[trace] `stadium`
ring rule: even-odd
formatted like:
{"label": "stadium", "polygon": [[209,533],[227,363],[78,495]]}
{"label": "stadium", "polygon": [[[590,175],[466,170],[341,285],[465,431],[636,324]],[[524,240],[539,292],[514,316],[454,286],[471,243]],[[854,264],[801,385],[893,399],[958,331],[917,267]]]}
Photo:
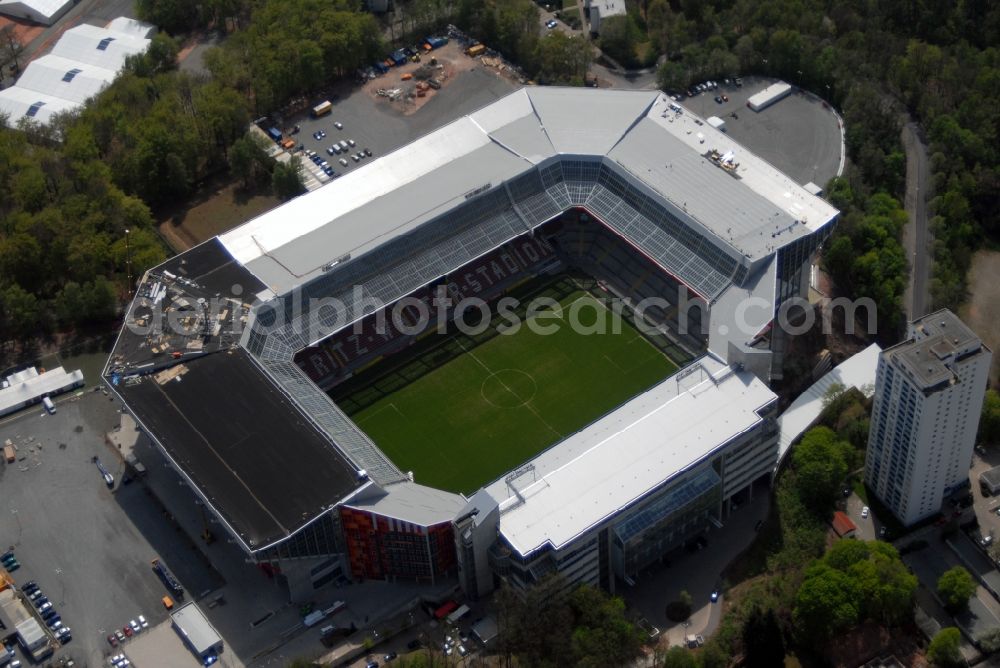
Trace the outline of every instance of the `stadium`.
{"label": "stadium", "polygon": [[568,587],[583,581],[614,590],[672,551],[694,544],[758,486],[767,484],[777,460],[776,397],[767,384],[780,376],[785,336],[774,324],[782,306],[803,292],[810,256],[829,233],[838,212],[659,92],[527,87],[152,269],[143,277],[105,371],[106,381],[151,439],[254,563],[282,578],[297,601],[331,582],[371,578],[430,580],[455,575],[470,598],[487,595],[501,580],[522,588],[558,572]]}

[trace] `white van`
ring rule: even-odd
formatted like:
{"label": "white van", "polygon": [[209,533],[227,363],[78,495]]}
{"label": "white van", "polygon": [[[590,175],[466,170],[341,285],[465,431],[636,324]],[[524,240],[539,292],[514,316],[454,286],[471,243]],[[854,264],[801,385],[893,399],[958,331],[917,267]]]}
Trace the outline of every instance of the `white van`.
{"label": "white van", "polygon": [[46,396],[42,398],[42,403],[44,407],[49,414],[55,414],[57,411],[56,407],[50,398]]}

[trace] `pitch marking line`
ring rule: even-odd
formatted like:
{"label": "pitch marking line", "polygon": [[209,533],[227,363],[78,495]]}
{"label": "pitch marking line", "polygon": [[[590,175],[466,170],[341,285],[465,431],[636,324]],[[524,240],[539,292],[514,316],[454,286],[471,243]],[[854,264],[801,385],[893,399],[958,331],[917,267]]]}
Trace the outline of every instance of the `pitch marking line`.
{"label": "pitch marking line", "polygon": [[[542,424],[559,438],[562,439],[563,435],[552,427],[530,403],[525,403],[524,406],[537,417]],[[495,373],[471,351],[462,344],[461,340],[457,340],[460,347],[491,376]],[[517,394],[497,375],[498,382],[514,397],[519,398]]]}

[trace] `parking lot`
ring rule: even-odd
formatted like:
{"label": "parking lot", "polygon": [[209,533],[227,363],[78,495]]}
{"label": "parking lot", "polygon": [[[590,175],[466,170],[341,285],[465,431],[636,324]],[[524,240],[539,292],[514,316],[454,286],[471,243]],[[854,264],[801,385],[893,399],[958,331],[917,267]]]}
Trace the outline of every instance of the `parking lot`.
{"label": "parking lot", "polygon": [[[94,666],[111,652],[105,637],[142,613],[152,625],[167,618],[160,599],[166,592],[150,568],[150,560],[158,555],[174,567],[190,571],[189,580],[211,582],[204,569],[188,569],[183,547],[175,537],[176,532],[148,500],[140,483],[121,486],[122,465],[104,442],[104,435],[117,421],[117,405],[98,391],[59,400],[57,414],[49,416],[39,407],[0,424],[0,439],[10,438],[18,447],[17,461],[0,467],[0,483],[3,489],[3,508],[0,512],[0,545],[12,548],[22,567],[12,575],[19,584],[34,579],[73,632],[73,640],[59,652]],[[109,490],[91,458],[98,456],[115,478],[115,491]]]}
{"label": "parking lot", "polygon": [[[309,102],[313,106],[328,98],[333,104],[333,112],[320,118],[312,118],[307,110],[291,116],[277,119],[280,129],[288,130],[297,124],[301,130],[293,137],[297,144],[322,156],[338,175],[357,169],[368,162],[396,149],[445,124],[482,107],[517,89],[519,85],[462,54],[458,45],[452,43],[433,53],[454,63],[447,84],[431,94],[430,98],[414,113],[401,100],[395,101],[373,95],[370,89],[374,87],[392,88],[406,85],[401,79],[403,73],[411,73],[419,65],[413,64],[394,69],[363,86],[351,81],[341,82]],[[357,144],[345,152],[331,157],[326,150],[335,142],[352,140]],[[307,170],[322,183],[328,180],[325,176],[319,177],[316,167],[303,155],[303,162]],[[356,162],[350,156],[367,147],[373,155]],[[320,130],[327,134],[324,139],[314,139],[313,133]],[[349,162],[346,168],[338,162],[342,158]],[[343,129],[334,126],[339,122]]]}
{"label": "parking lot", "polygon": [[[838,117],[821,100],[796,90],[790,95],[757,113],[747,107],[747,99],[775,81],[758,77],[742,77],[742,87],[718,81],[719,88],[681,100],[681,104],[703,118],[717,116],[725,121],[727,133],[754,153],[788,175],[800,185],[811,181],[822,187],[836,175],[841,163],[842,134]],[[729,98],[728,102],[717,103],[714,98],[723,94]]]}

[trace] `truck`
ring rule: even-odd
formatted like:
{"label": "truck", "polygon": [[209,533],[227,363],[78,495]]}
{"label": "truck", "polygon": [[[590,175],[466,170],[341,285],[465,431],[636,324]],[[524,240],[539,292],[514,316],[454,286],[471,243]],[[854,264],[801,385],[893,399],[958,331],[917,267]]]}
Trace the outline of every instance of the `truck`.
{"label": "truck", "polygon": [[50,397],[47,396],[42,398],[42,403],[46,411],[50,414],[55,414],[57,411],[56,407]]}
{"label": "truck", "polygon": [[277,143],[281,141],[283,136],[281,131],[275,127],[270,127],[267,131],[267,133],[271,139]]}
{"label": "truck", "polygon": [[333,105],[331,101],[326,100],[313,107],[311,114],[314,118],[318,118],[330,113],[331,113]]}
{"label": "truck", "polygon": [[326,618],[344,609],[347,604],[343,601],[336,601],[333,605],[324,609],[312,611],[303,618],[303,622],[306,627],[313,627]]}
{"label": "truck", "polygon": [[170,592],[179,600],[183,600],[184,590],[180,584],[161,562],[157,558],[151,561],[152,568],[157,574]]}

